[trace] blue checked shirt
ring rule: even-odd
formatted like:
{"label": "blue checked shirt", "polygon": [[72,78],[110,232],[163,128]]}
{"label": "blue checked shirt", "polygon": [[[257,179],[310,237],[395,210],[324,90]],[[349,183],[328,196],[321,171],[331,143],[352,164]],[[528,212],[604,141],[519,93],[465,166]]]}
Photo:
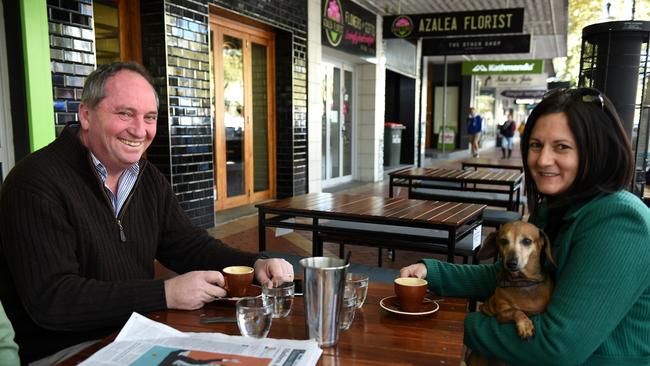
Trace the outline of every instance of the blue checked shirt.
{"label": "blue checked shirt", "polygon": [[117,218],[129,194],[135,185],[139,172],[139,163],[136,163],[123,172],[118,181],[117,188],[117,195],[114,195],[112,191],[106,186],[106,182],[108,175],[107,171],[103,164],[90,152],[94,167],[104,183],[104,188],[113,206],[115,216]]}

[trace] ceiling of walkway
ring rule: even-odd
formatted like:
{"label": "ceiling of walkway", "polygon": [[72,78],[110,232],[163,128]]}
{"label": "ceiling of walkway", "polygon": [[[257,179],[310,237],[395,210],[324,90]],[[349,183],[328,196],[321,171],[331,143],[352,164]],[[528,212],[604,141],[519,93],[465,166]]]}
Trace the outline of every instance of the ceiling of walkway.
{"label": "ceiling of walkway", "polygon": [[[475,60],[533,59],[548,59],[565,56],[567,51],[568,0],[355,0],[361,5],[374,12],[383,16],[402,14],[413,14],[436,13],[470,11],[491,9],[524,8],[524,34],[531,34],[531,45],[529,53],[511,54],[504,55],[500,54],[448,56],[448,62]],[[443,56],[427,57],[432,62],[442,62]]]}

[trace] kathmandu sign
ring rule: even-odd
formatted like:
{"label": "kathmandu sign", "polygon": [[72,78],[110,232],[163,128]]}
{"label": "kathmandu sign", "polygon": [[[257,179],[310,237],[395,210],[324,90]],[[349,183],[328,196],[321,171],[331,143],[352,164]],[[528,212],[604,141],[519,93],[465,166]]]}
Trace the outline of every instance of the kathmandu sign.
{"label": "kathmandu sign", "polygon": [[519,33],[523,32],[524,8],[513,8],[509,9],[497,9],[461,12],[401,15],[383,17],[383,38],[408,38],[435,37],[455,35],[467,35],[503,33]]}
{"label": "kathmandu sign", "polygon": [[476,75],[499,74],[537,74],[543,72],[543,64],[542,60],[513,60],[511,61],[475,61],[463,62],[461,73],[463,75]]}

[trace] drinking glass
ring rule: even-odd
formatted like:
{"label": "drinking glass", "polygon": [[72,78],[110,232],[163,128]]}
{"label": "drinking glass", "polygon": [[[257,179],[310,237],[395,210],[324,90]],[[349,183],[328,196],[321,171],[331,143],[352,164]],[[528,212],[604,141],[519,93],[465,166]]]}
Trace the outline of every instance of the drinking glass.
{"label": "drinking glass", "polygon": [[362,274],[348,273],[346,276],[346,282],[345,286],[353,288],[356,294],[356,308],[360,308],[362,307],[367,295],[369,279],[368,275]]}
{"label": "drinking glass", "polygon": [[256,297],[244,297],[237,301],[236,306],[237,324],[242,336],[257,338],[262,338],[266,337],[270,329],[272,321],[273,303],[262,296]]}
{"label": "drinking glass", "polygon": [[344,331],[349,329],[354,319],[357,301],[355,288],[345,286],[343,299],[342,301],[340,314],[339,325],[339,329]]}
{"label": "drinking glass", "polygon": [[262,294],[267,300],[273,304],[272,318],[282,318],[288,316],[291,310],[294,296],[294,282],[285,282],[276,287],[270,288],[264,284],[262,287]]}

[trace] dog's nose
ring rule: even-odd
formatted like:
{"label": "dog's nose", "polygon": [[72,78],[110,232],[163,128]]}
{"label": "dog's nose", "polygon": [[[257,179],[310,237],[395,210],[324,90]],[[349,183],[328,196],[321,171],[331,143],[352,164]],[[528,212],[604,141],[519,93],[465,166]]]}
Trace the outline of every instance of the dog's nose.
{"label": "dog's nose", "polygon": [[518,268],[518,263],[517,259],[508,259],[506,262],[506,267],[511,271],[516,271]]}

